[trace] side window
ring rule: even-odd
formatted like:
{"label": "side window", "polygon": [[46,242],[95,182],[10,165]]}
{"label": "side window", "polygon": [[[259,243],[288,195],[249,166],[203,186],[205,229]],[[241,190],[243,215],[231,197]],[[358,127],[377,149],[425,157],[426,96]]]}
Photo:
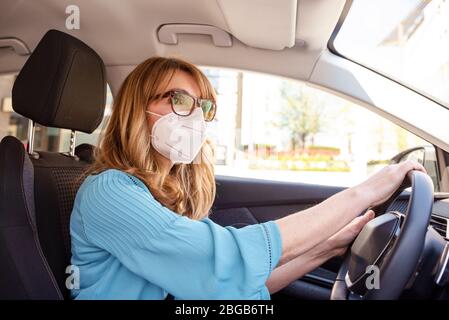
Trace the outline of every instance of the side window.
{"label": "side window", "polygon": [[[29,120],[14,112],[12,108],[12,98],[11,100],[12,88],[17,74],[5,74],[0,76],[0,140],[7,135],[11,135],[17,137],[26,146]],[[35,133],[35,150],[58,152],[65,152],[69,150],[70,136],[70,130],[46,127],[36,124]],[[76,139],[76,145],[83,143],[90,143],[96,145],[100,131],[111,114],[112,94],[108,85],[107,90],[107,101],[104,119],[97,129],[92,134],[88,134],[77,132]]]}
{"label": "side window", "polygon": [[[223,175],[340,186],[351,186],[363,181],[371,174],[389,163],[393,157],[404,151],[418,147],[429,151],[428,160],[434,155],[434,147],[430,144],[404,129],[362,107],[324,91],[310,87],[296,81],[267,75],[211,68],[202,68],[215,87],[218,95],[218,108],[216,118],[211,124],[211,138],[216,146],[216,175]],[[412,154],[411,158],[415,158],[419,154]]]}

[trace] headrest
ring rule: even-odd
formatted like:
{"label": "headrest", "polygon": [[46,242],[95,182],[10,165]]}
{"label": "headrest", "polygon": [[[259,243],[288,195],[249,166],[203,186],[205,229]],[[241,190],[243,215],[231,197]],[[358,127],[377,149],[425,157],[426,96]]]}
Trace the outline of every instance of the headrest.
{"label": "headrest", "polygon": [[68,129],[91,133],[97,128],[103,117],[106,100],[106,77],[104,63],[97,53],[83,42],[65,33],[55,30],[51,30],[46,33],[24,65],[14,84],[12,94],[12,102],[14,111],[44,126]]}

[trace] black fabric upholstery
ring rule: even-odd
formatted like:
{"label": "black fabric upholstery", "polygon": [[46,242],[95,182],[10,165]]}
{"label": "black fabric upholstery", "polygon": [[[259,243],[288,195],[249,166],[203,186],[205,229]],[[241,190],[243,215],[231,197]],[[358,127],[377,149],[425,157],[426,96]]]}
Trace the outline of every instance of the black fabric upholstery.
{"label": "black fabric upholstery", "polygon": [[0,299],[61,299],[62,295],[45,258],[37,235],[35,220],[34,189],[34,178],[32,165],[23,145],[18,139],[8,136],[3,139],[0,144]]}
{"label": "black fabric upholstery", "polygon": [[[73,158],[60,153],[39,152],[39,159],[30,159],[21,142],[15,138],[8,136],[3,139],[0,146],[0,298],[13,299],[57,299],[69,297],[69,292],[64,284],[68,275],[65,271],[70,262],[71,252],[70,229],[70,216],[77,190],[84,179],[83,174],[90,162]],[[86,157],[93,160],[93,146],[85,144],[76,151],[79,158]]]}
{"label": "black fabric upholstery", "polygon": [[43,152],[39,152],[39,159],[32,159],[34,169],[35,183],[36,222],[40,241],[44,253],[56,279],[62,293],[67,298],[69,293],[65,285],[65,281],[68,275],[65,272],[66,268],[70,263],[71,252],[70,231],[69,233],[70,216],[77,191],[83,180],[82,175],[89,163],[85,161],[76,159],[59,153]]}
{"label": "black fabric upholstery", "polygon": [[258,222],[249,209],[244,207],[242,208],[238,208],[224,209],[214,210],[212,214],[209,216],[214,222],[223,226],[233,226],[239,228],[249,225],[258,223]]}
{"label": "black fabric upholstery", "polygon": [[12,94],[12,102],[14,111],[42,125],[46,126],[69,129],[91,133],[97,128],[103,117],[106,98],[106,77],[104,63],[95,51],[79,40],[65,33],[55,30],[50,30],[43,37],[23,67],[14,84]]}

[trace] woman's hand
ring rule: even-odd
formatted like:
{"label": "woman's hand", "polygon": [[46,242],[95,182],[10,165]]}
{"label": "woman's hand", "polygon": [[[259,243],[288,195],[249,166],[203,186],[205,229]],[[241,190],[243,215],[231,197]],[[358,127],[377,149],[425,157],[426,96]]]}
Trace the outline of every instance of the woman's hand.
{"label": "woman's hand", "polygon": [[375,214],[373,210],[369,210],[361,216],[355,218],[348,224],[335,234],[328,239],[325,243],[329,251],[328,255],[332,256],[336,256],[343,255],[346,251],[348,247],[358,235],[365,225],[367,223],[375,217]]}
{"label": "woman's hand", "polygon": [[361,190],[363,194],[367,195],[371,206],[375,206],[384,202],[396,191],[403,181],[408,172],[412,170],[417,170],[426,173],[426,171],[422,165],[415,161],[409,160],[407,161],[386,166],[370,177],[365,181],[354,188]]}
{"label": "woman's hand", "polygon": [[343,254],[351,243],[359,233],[367,222],[374,218],[374,213],[372,210],[368,210],[365,214],[354,219],[328,239],[324,241],[308,251],[292,260],[274,269],[269,278],[266,284],[270,292],[271,293],[275,293],[286,286],[293,281],[301,277],[307,273],[315,269],[329,259],[335,256]]}
{"label": "woman's hand", "polygon": [[[387,166],[376,173],[362,183],[354,187],[346,189],[328,198],[324,201],[307,209],[276,220],[281,234],[282,244],[282,253],[278,267],[297,257],[303,255],[307,252],[312,253],[331,252],[322,246],[323,242],[329,244],[328,240],[338,234],[338,239],[344,238],[345,228],[350,228],[351,223],[356,223],[354,219],[368,208],[384,202],[398,189],[408,172],[412,170],[418,170],[425,173],[423,166],[414,161],[408,161],[401,163]],[[335,249],[338,246],[330,246]],[[315,251],[318,247],[321,251]]]}
{"label": "woman's hand", "polygon": [[[418,170],[426,173],[426,171],[422,165],[414,161],[407,161],[402,163],[386,166],[368,179],[362,184],[363,188],[369,188],[368,193],[372,195],[373,199],[372,206],[383,203],[385,201],[396,191],[404,179],[407,173],[411,170]],[[333,256],[344,254],[347,248],[358,235],[366,223],[367,223],[376,216],[373,210],[368,210],[364,215],[357,217],[335,234],[332,236],[325,242],[328,247],[329,252],[326,254]]]}

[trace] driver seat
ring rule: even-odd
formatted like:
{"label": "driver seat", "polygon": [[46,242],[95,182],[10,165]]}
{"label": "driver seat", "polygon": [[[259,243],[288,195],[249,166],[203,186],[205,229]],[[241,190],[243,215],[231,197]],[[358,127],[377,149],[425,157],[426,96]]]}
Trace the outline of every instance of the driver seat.
{"label": "driver seat", "polygon": [[[106,100],[106,76],[104,63],[95,51],[79,40],[60,31],[50,30],[44,36],[23,67],[14,84],[12,95],[13,110],[30,120],[29,131],[29,141],[26,147],[15,137],[7,136],[0,142],[0,299],[60,299],[69,298],[69,291],[66,286],[66,280],[69,275],[65,269],[70,265],[71,249],[69,226],[74,199],[82,180],[83,173],[92,160],[93,146],[85,144],[75,147],[75,130],[91,134],[102,121]],[[70,150],[64,153],[33,151],[34,127],[35,123],[45,126],[72,130]]]}

